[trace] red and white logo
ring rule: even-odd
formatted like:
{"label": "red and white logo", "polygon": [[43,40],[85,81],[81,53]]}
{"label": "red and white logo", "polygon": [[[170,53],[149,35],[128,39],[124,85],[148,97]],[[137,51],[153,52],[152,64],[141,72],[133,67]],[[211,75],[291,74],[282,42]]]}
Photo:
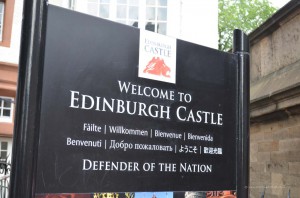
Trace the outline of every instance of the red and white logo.
{"label": "red and white logo", "polygon": [[162,76],[170,78],[170,73],[171,71],[169,67],[165,64],[164,59],[157,57],[153,57],[149,63],[147,65],[143,72],[145,73],[154,74],[152,75]]}
{"label": "red and white logo", "polygon": [[172,83],[176,84],[176,39],[172,38],[162,35],[151,32],[141,30],[140,35],[140,39],[139,62],[139,77],[155,80]]}

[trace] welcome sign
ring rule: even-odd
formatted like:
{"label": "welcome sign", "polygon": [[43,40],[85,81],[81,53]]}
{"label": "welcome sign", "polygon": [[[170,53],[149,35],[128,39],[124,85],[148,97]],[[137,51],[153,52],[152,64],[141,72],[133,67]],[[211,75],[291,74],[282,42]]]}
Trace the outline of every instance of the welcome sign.
{"label": "welcome sign", "polygon": [[36,197],[66,196],[91,197],[104,196],[105,192],[127,197],[137,196],[142,192],[168,192],[171,197],[176,197],[174,192],[222,190],[236,190],[236,97],[236,60],[233,55],[180,40],[159,35],[109,21],[62,9],[49,5],[48,10],[45,37],[44,75],[43,81],[36,183]]}

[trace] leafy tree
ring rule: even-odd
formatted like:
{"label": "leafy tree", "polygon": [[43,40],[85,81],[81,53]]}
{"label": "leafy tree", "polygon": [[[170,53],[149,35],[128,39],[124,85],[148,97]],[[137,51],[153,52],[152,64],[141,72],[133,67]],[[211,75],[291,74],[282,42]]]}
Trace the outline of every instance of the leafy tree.
{"label": "leafy tree", "polygon": [[234,29],[240,29],[248,34],[260,25],[270,17],[277,9],[270,4],[268,0],[219,0],[219,50],[226,51],[230,50],[232,47],[232,35]]}

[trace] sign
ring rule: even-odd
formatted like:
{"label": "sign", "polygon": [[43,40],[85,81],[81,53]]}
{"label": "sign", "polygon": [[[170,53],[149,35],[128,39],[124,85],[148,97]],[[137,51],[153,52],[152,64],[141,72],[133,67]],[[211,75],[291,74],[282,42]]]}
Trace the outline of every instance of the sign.
{"label": "sign", "polygon": [[176,83],[176,39],[162,35],[147,31],[140,30],[140,37],[139,60],[139,77],[166,82]]}
{"label": "sign", "polygon": [[236,144],[237,64],[236,57],[232,54],[222,52],[180,40],[158,35],[131,27],[59,8],[49,5],[46,25],[44,65],[39,135],[39,140],[36,181],[36,196],[41,197],[48,194],[71,193],[87,194],[97,192],[152,192],[236,190]]}

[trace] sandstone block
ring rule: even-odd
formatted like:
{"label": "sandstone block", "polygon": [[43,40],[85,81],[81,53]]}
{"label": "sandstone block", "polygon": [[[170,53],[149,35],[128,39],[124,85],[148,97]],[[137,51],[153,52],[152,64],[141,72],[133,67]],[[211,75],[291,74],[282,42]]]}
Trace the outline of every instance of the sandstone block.
{"label": "sandstone block", "polygon": [[266,164],[266,171],[273,173],[275,173],[288,174],[289,170],[289,166],[288,162],[284,162],[284,161],[282,162],[271,162]]}
{"label": "sandstone block", "polygon": [[280,151],[276,152],[272,152],[270,155],[271,162],[279,162],[279,163],[284,161],[289,162],[299,162],[300,160],[300,158],[299,151]]}
{"label": "sandstone block", "polygon": [[290,162],[289,165],[289,174],[300,175],[300,162]]}
{"label": "sandstone block", "polygon": [[279,142],[277,141],[268,141],[266,142],[259,142],[258,145],[258,152],[265,152],[278,151],[279,147]]}
{"label": "sandstone block", "polygon": [[265,165],[266,167],[265,163],[255,162],[251,162],[250,165],[250,171],[253,172],[265,172]]}
{"label": "sandstone block", "polygon": [[[300,151],[300,138],[295,138],[297,139],[293,139],[283,140],[279,141],[279,150],[282,151],[298,151],[296,150]],[[299,157],[299,162],[300,160],[300,155]]]}
{"label": "sandstone block", "polygon": [[270,152],[258,152],[257,154],[257,158],[258,162],[270,162],[271,158]]}

